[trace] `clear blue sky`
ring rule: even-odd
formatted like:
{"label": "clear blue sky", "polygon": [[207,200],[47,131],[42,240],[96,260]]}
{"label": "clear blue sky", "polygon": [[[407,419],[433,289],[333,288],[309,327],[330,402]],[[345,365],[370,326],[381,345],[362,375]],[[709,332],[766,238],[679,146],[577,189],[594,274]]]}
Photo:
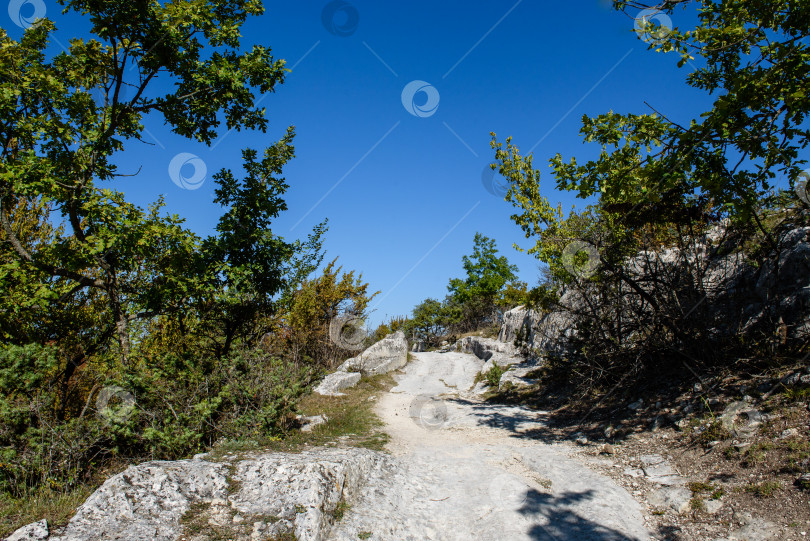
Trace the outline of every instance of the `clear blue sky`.
{"label": "clear blue sky", "polygon": [[[390,2],[355,0],[338,5],[329,30],[323,23],[326,0],[283,1],[269,0],[263,16],[248,21],[243,29],[243,45],[265,44],[292,69],[284,85],[263,99],[271,124],[267,134],[234,132],[220,138],[212,148],[172,135],[156,117],[145,122],[155,145],[131,144],[120,160],[122,173],[141,173],[118,184],[134,203],[145,206],[164,194],[168,211],[185,217],[190,228],[202,235],[212,232],[219,210],[212,203],[214,186],[211,175],[223,167],[240,168],[240,149],[269,147],[290,124],[296,126],[296,159],[286,168],[288,211],[275,223],[274,232],[289,239],[304,238],[314,225],[328,216],[327,260],[337,256],[344,269],[361,271],[373,290],[381,290],[371,321],[375,324],[390,316],[409,314],[414,305],[426,297],[444,298],[448,279],[462,275],[461,257],[472,250],[473,235],[478,231],[496,240],[501,252],[519,266],[521,278],[533,285],[539,276],[537,260],[513,250],[512,243],[529,244],[511,219],[512,207],[485,189],[481,173],[494,156],[489,146],[489,131],[495,131],[502,140],[510,134],[523,152],[533,148],[536,166],[545,172],[548,159],[557,152],[583,160],[594,156],[598,149],[583,143],[578,134],[582,115],[608,112],[651,112],[646,103],[684,123],[709,107],[710,97],[686,86],[685,77],[693,67],[676,68],[677,56],[651,52],[634,31],[634,19],[611,10],[608,1],[430,1]],[[180,153],[196,154],[208,172],[198,188],[190,191],[174,184],[169,175],[169,164]],[[75,16],[64,17],[52,0],[39,0],[59,27],[55,37],[63,44],[88,25]],[[403,107],[402,91],[414,80],[431,84],[430,94],[419,92],[407,104],[432,109],[416,116]],[[544,194],[567,209],[583,202],[555,191],[550,173],[543,177]],[[678,11],[671,18],[675,26],[693,26],[695,15]],[[2,25],[15,38],[22,32],[7,15]],[[30,16],[36,5],[22,5],[23,16]],[[193,176],[193,164],[181,169],[185,176]]]}

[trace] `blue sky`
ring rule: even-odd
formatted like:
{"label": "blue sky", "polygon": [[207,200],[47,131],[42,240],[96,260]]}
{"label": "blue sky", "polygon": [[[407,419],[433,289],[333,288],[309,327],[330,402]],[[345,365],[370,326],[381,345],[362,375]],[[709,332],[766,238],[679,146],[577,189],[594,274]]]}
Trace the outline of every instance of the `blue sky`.
{"label": "blue sky", "polygon": [[[461,257],[471,251],[475,231],[496,239],[501,252],[520,267],[520,278],[534,285],[539,275],[537,260],[511,248],[530,244],[510,218],[512,207],[485,188],[481,174],[493,158],[488,133],[494,130],[502,140],[510,134],[523,152],[533,151],[536,166],[546,172],[548,159],[557,153],[583,161],[599,150],[583,143],[578,134],[582,115],[608,112],[651,112],[645,102],[676,120],[687,122],[709,107],[712,98],[685,85],[685,76],[695,67],[676,68],[677,56],[651,52],[634,31],[634,19],[611,10],[608,2],[599,0],[564,2],[532,0],[387,2],[359,0],[337,4],[319,0],[267,1],[265,15],[248,21],[243,29],[243,45],[265,44],[292,69],[285,84],[262,100],[270,121],[269,133],[231,132],[210,147],[172,135],[157,117],[145,122],[154,145],[131,144],[119,160],[122,173],[140,173],[117,183],[133,202],[145,206],[164,194],[167,212],[183,215],[191,229],[202,235],[212,232],[219,210],[212,204],[214,185],[211,176],[223,166],[239,170],[241,148],[262,149],[276,141],[290,124],[296,126],[296,159],[286,168],[288,211],[277,220],[273,232],[289,239],[304,238],[314,225],[328,217],[327,260],[337,257],[344,269],[361,271],[373,290],[380,290],[371,319],[373,325],[391,316],[409,314],[414,305],[426,297],[443,298],[449,278],[462,275]],[[52,0],[16,0],[20,11],[10,10],[2,25],[13,38],[22,34],[12,15],[28,17],[38,8],[58,23],[55,39],[64,44],[88,25],[76,15],[63,16]],[[196,189],[183,189],[170,179],[169,164],[181,152],[198,157],[180,170],[188,178],[198,173]],[[542,178],[543,193],[566,209],[585,202],[555,191],[550,173]],[[402,91],[413,81],[427,82],[433,103],[427,104],[428,94],[419,92],[403,106]],[[694,15],[680,10],[671,16],[674,26],[694,26]],[[335,11],[331,25],[324,25],[324,9]],[[426,105],[432,110],[414,116]]]}

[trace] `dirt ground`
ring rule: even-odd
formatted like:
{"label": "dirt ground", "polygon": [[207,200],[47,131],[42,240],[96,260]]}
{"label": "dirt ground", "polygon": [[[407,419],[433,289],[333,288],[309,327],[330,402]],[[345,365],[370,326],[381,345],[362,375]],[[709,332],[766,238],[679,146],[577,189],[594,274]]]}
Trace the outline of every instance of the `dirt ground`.
{"label": "dirt ground", "polygon": [[[795,366],[762,376],[720,374],[680,391],[648,393],[652,398],[613,402],[584,421],[572,412],[570,403],[556,409],[548,407],[548,426],[534,435],[545,441],[579,441],[578,454],[600,472],[611,477],[646,507],[648,523],[659,539],[685,541],[735,538],[746,524],[755,524],[746,531],[750,540],[769,539],[802,540],[810,536],[810,410],[810,370],[805,366]],[[641,456],[661,455],[684,480],[683,486],[692,491],[688,506],[679,512],[670,507],[657,505],[652,497],[662,486],[650,481],[642,470]],[[512,403],[527,401],[536,389],[502,394],[491,398]]]}

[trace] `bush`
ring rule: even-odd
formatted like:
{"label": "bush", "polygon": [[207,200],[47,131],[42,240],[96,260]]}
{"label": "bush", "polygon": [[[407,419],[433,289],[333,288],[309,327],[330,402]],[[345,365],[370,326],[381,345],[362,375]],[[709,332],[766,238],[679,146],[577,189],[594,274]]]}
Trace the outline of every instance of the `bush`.
{"label": "bush", "polygon": [[177,459],[204,450],[221,438],[251,438],[261,440],[284,434],[291,426],[298,400],[311,384],[315,371],[252,352],[245,352],[220,361],[173,354],[135,360],[117,374],[107,374],[104,359],[96,359],[86,365],[74,383],[74,393],[63,396],[51,382],[59,366],[51,348],[30,345],[0,348],[0,491],[18,499],[40,488],[62,491],[68,490],[91,478],[95,470],[114,460]]}
{"label": "bush", "polygon": [[499,366],[497,363],[493,362],[493,367],[484,374],[484,378],[486,382],[489,386],[498,389],[502,375],[506,372],[505,368]]}

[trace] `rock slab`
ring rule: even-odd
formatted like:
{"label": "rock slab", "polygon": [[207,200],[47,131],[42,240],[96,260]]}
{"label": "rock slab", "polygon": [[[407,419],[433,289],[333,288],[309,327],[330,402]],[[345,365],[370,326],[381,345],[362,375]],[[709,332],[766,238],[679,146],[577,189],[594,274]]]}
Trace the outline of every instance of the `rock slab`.
{"label": "rock slab", "polygon": [[363,375],[369,376],[383,374],[401,368],[407,364],[408,344],[403,331],[398,331],[387,336],[364,351],[359,355],[347,360],[339,367],[337,371],[350,372],[359,372]]}
{"label": "rock slab", "polygon": [[155,461],[133,466],[109,479],[86,500],[61,533],[49,535],[44,520],[22,528],[7,539],[14,541],[40,540],[59,541],[175,541],[183,536],[191,541],[210,538],[194,533],[200,532],[238,541],[262,540],[293,533],[299,541],[325,541],[334,524],[334,511],[342,500],[355,498],[368,477],[381,468],[387,458],[384,454],[364,449],[317,448],[297,454],[273,453],[249,455],[242,459],[219,463],[202,460]]}

